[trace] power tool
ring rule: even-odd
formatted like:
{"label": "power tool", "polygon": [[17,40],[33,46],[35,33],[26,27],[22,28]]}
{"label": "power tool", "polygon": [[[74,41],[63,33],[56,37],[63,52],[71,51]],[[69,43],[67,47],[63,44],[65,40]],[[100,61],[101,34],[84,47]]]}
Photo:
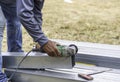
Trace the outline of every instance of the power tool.
{"label": "power tool", "polygon": [[[62,45],[58,44],[60,45],[56,45],[57,48],[61,56],[69,56],[76,55],[78,51],[78,47],[76,45],[72,44],[68,45],[70,46]],[[33,48],[32,50],[34,51],[38,51],[44,53],[46,53],[40,48],[39,44],[36,44]]]}
{"label": "power tool", "polygon": [[78,47],[76,45],[72,44],[68,45],[70,46],[62,45],[57,45],[57,48],[59,52],[61,55],[62,56],[71,56],[77,54],[78,50]]}

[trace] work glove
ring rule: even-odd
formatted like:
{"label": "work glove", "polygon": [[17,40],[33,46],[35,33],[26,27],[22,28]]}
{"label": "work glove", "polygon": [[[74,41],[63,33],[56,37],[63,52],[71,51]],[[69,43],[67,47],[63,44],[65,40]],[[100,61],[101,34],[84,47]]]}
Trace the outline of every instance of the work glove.
{"label": "work glove", "polygon": [[61,56],[57,48],[57,44],[58,46],[59,44],[50,40],[41,48],[48,54],[48,55],[54,57]]}

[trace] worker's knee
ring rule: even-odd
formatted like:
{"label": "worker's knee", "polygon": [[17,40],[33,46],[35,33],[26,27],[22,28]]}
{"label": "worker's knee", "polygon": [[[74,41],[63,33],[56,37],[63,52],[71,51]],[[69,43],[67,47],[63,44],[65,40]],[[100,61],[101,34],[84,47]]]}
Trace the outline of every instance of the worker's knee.
{"label": "worker's knee", "polygon": [[14,30],[21,27],[21,24],[17,16],[16,18],[15,18],[11,20],[12,19],[7,19],[7,26],[9,30]]}

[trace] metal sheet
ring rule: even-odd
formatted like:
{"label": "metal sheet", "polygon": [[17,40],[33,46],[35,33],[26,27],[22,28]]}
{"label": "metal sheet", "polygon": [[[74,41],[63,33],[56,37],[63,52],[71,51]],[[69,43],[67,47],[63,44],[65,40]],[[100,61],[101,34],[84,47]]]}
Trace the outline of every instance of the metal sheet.
{"label": "metal sheet", "polygon": [[[55,72],[51,70],[52,71],[49,70],[45,71],[31,70],[21,70],[19,69],[12,79],[12,82],[83,82],[87,81],[83,79],[78,77],[77,73],[69,73],[59,72]],[[5,71],[8,77],[16,70],[10,69],[6,69]]]}
{"label": "metal sheet", "polygon": [[73,44],[77,45],[78,49],[78,53],[75,58],[76,61],[79,62],[85,63],[92,64],[99,66],[108,67],[118,69],[120,69],[120,45],[115,45],[101,44],[97,43],[83,42],[72,41],[64,40],[52,39],[55,41],[61,43],[59,44],[68,45]]}
{"label": "metal sheet", "polygon": [[[31,53],[30,53],[26,59],[22,62],[19,68],[29,68],[33,69],[34,67],[34,69],[45,68],[65,68],[69,69],[73,68],[73,67],[75,64],[74,57],[69,56],[71,57],[51,57],[44,53],[39,53],[33,52]],[[3,67],[6,68],[16,68],[25,55],[27,53],[14,52],[10,52],[12,53],[2,53],[3,57]]]}
{"label": "metal sheet", "polygon": [[113,57],[103,56],[98,56],[87,54],[77,54],[75,58],[76,62],[80,62],[84,63],[93,64],[97,66],[106,67],[111,68],[120,69],[120,58]]}
{"label": "metal sheet", "polygon": [[89,54],[95,56],[102,56],[109,57],[120,58],[120,45],[116,45],[102,44],[98,43],[84,42],[70,41],[66,40],[52,39],[52,40],[64,45],[68,45],[73,44],[77,45],[78,49],[78,53],[81,54]]}
{"label": "metal sheet", "polygon": [[[120,80],[120,78],[118,78],[120,75],[120,73],[117,73],[111,70],[111,71],[106,72],[94,75],[91,76],[95,79],[91,81],[89,81],[85,80],[79,77],[78,78],[78,73],[83,73],[87,74],[95,72],[96,69],[96,71],[99,70],[107,69],[109,68],[94,67],[96,68],[92,67],[88,67],[90,66],[86,67],[84,69],[84,66],[81,70],[79,67],[77,69],[76,67],[72,69],[46,69],[46,71],[34,70],[25,70],[19,69],[15,75],[12,80],[12,82],[51,82],[49,81],[54,82],[119,82]],[[16,70],[12,69],[6,69],[5,72],[6,73],[8,77]],[[91,69],[90,71],[90,68],[93,68],[94,70]],[[119,69],[118,71],[120,71]]]}

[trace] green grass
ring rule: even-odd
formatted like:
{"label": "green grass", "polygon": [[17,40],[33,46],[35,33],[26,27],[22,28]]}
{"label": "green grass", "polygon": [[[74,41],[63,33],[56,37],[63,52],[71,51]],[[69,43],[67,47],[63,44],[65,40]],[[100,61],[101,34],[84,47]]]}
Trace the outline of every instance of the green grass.
{"label": "green grass", "polygon": [[[64,0],[46,0],[45,3],[43,11],[43,30],[48,37],[54,39],[58,39],[69,40],[78,41],[89,42],[100,43],[109,44],[120,45],[120,1],[118,0],[73,0],[73,3],[65,3]],[[33,41],[30,37],[26,32],[24,28],[23,29],[23,48],[26,52],[27,51],[31,49],[33,45]],[[6,51],[6,35],[4,36],[3,45],[3,51]]]}

